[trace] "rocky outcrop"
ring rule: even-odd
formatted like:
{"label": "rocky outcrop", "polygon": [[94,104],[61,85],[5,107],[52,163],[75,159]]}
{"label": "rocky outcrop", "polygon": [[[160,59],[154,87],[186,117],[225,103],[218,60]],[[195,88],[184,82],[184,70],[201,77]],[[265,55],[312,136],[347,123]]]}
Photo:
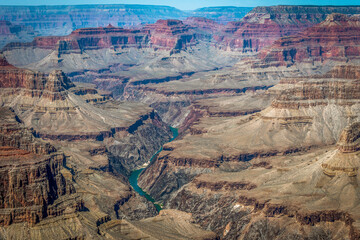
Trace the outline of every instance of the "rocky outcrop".
{"label": "rocky outcrop", "polygon": [[244,52],[257,52],[265,47],[269,46],[281,37],[290,36],[301,32],[307,28],[315,25],[323,21],[330,14],[336,12],[346,14],[356,14],[360,13],[360,8],[356,7],[339,7],[317,6],[273,6],[269,7],[257,7],[250,11],[243,19],[238,22],[231,22],[227,24],[223,31],[214,38],[220,43],[221,48],[232,50],[238,50]]}
{"label": "rocky outcrop", "polygon": [[356,177],[358,173],[360,166],[360,160],[358,156],[358,153],[360,149],[359,143],[360,133],[359,129],[360,127],[360,123],[356,122],[348,126],[343,130],[337,143],[338,149],[332,156],[325,160],[322,164],[323,170],[326,175],[333,177],[344,173],[352,177]]}
{"label": "rocky outcrop", "polygon": [[154,24],[152,24],[145,27],[145,29],[149,29],[151,34],[151,43],[152,47],[161,49],[174,50],[171,52],[182,50],[189,46],[195,45],[199,39],[206,38],[206,36],[201,35],[201,33],[197,33],[195,29],[190,27],[189,25],[185,25],[182,21],[178,20],[159,20]]}
{"label": "rocky outcrop", "polygon": [[194,28],[200,29],[203,31],[210,33],[216,33],[222,29],[224,25],[220,24],[217,22],[209,18],[199,17],[189,17],[184,20],[183,21],[184,24],[189,25]]}
{"label": "rocky outcrop", "polygon": [[0,111],[1,124],[0,129],[0,163],[1,179],[2,185],[0,190],[1,194],[0,209],[0,225],[9,225],[13,223],[26,222],[34,224],[47,217],[53,217],[61,215],[66,211],[78,211],[83,209],[83,201],[73,194],[75,190],[73,186],[70,182],[66,181],[61,172],[65,159],[64,154],[56,152],[55,148],[49,144],[36,139],[28,129],[23,126],[19,119],[11,109],[2,107]]}
{"label": "rocky outcrop", "polygon": [[340,136],[338,144],[339,146],[339,150],[344,153],[347,153],[359,151],[360,149],[359,142],[360,144],[360,131],[359,126],[360,128],[360,123],[355,123],[345,128]]}
{"label": "rocky outcrop", "polygon": [[282,39],[274,43],[272,48],[263,51],[259,54],[262,60],[261,64],[268,66],[290,66],[296,63],[305,62],[309,63],[318,62],[336,61],[345,62],[351,60],[357,59],[359,54],[359,35],[360,19],[358,15],[350,16],[335,13],[330,15],[322,22],[294,36]]}
{"label": "rocky outcrop", "polygon": [[26,93],[24,94],[31,96],[43,97],[48,99],[52,101],[65,99],[64,92],[70,88],[74,87],[74,84],[66,77],[62,71],[56,70],[47,75],[42,73],[16,68],[9,64],[3,56],[0,56],[2,63],[0,69],[0,88],[4,88],[23,89]]}

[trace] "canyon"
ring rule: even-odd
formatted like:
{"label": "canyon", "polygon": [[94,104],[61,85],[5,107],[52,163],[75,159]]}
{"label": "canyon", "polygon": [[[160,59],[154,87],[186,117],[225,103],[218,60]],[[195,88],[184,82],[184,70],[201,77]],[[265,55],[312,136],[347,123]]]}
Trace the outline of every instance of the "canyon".
{"label": "canyon", "polygon": [[193,11],[182,11],[173,7],[154,5],[124,4],[113,4],[111,5],[97,4],[81,5],[29,6],[2,6],[0,10],[0,20],[10,21],[14,24],[30,26],[41,35],[66,35],[77,29],[82,28],[107,26],[109,24],[121,27],[134,27],[144,24],[153,23],[160,19],[184,19],[191,16],[200,17],[206,17],[214,20],[220,23],[226,24],[227,22],[240,20],[246,13],[252,9],[248,7],[226,7],[204,8],[197,9]]}
{"label": "canyon", "polygon": [[[342,42],[337,45],[356,55],[357,26],[334,27],[326,25],[332,21],[326,18],[331,12],[342,12],[348,14],[359,13],[360,9],[356,7],[279,6],[277,7],[257,7],[252,10],[239,22],[233,22],[223,25],[208,19],[191,17],[184,20],[159,20],[153,24],[149,24],[135,30],[121,28],[112,26],[74,30],[69,36],[49,37],[37,37],[30,43],[11,43],[2,50],[9,62],[16,66],[44,72],[50,72],[55,69],[62,69],[72,81],[92,83],[102,90],[111,90],[116,98],[128,101],[137,101],[145,103],[156,109],[162,120],[174,127],[179,127],[190,112],[190,104],[197,99],[220,95],[239,95],[248,90],[265,89],[277,83],[281,77],[307,75],[313,73],[324,73],[336,64],[329,61],[325,66],[320,58],[315,58],[315,51],[324,51],[322,58],[331,58],[329,51],[341,51],[337,49],[327,49],[326,40],[311,51],[305,43],[303,52],[308,50],[310,57],[304,61],[299,61],[300,67],[290,63],[293,52],[288,44],[293,42],[294,46],[309,34],[320,34],[308,38],[313,41],[328,38],[321,34],[322,29],[331,27],[330,35],[339,34]],[[352,42],[345,36],[349,32],[354,34]],[[346,24],[347,20],[334,19],[340,24]],[[277,44],[285,45],[281,51]],[[324,27],[317,27],[321,21]],[[348,61],[339,58],[335,61]],[[294,40],[290,35],[297,36]],[[341,32],[343,27],[347,28]]]}
{"label": "canyon", "polygon": [[[158,201],[162,201],[165,207],[191,212],[196,223],[214,231],[223,239],[252,238],[260,237],[257,229],[262,229],[264,235],[272,239],[276,237],[284,236],[316,238],[324,234],[333,238],[345,237],[356,240],[359,235],[357,209],[359,205],[357,181],[359,168],[357,144],[359,113],[359,66],[347,65],[337,67],[323,76],[292,78],[284,79],[266,92],[270,95],[278,95],[268,108],[263,98],[264,93],[251,93],[240,96],[197,101],[193,110],[198,112],[198,119],[185,131],[180,139],[164,145],[164,149],[140,177],[138,185]],[[339,138],[339,148],[333,147]]]}
{"label": "canyon", "polygon": [[[126,226],[134,231],[134,236],[152,236],[154,233],[142,228],[158,220],[149,220],[139,228],[135,225],[144,218],[154,217],[157,213],[154,205],[139,195],[130,187],[127,177],[131,171],[147,162],[151,155],[159,149],[170,137],[170,129],[166,126],[152,109],[141,103],[116,102],[108,92],[99,92],[90,85],[75,85],[60,71],[54,71],[48,74],[17,68],[8,63],[5,58],[1,56],[0,76],[1,114],[1,143],[2,182],[6,183],[2,189],[1,219],[2,227],[1,238],[23,238],[29,231],[32,238],[42,239],[55,238],[98,238],[109,235],[116,229],[116,236],[127,236]],[[178,232],[184,227],[193,229],[188,233],[197,236],[213,236],[211,232],[204,231],[191,223],[185,213],[182,227],[172,228],[172,211],[160,218],[169,224],[169,235],[182,240],[185,233]]]}
{"label": "canyon", "polygon": [[[11,24],[19,24],[19,32],[36,32],[31,37],[7,38],[0,57],[0,168],[3,185],[0,189],[0,238],[13,239],[226,239],[360,239],[359,145],[360,129],[360,6],[276,6],[248,8],[226,7],[205,8],[187,12],[164,6],[124,5],[95,5],[89,6],[17,7],[3,7],[4,31],[8,35]],[[42,18],[26,23],[30,7],[36,13],[44,11]],[[46,14],[55,11],[51,25]],[[71,21],[65,13],[71,13]]]}

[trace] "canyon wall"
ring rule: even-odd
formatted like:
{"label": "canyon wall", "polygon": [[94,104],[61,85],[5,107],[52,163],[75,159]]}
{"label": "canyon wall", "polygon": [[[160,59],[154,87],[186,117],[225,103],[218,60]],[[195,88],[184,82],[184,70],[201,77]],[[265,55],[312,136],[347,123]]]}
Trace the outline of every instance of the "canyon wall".
{"label": "canyon wall", "polygon": [[304,31],[294,36],[283,38],[275,42],[272,47],[261,52],[260,57],[262,61],[260,66],[290,66],[296,63],[302,62],[306,63],[334,61],[340,61],[344,62],[358,59],[359,45],[359,34],[360,20],[358,14],[351,17],[341,14],[330,14],[323,22]]}
{"label": "canyon wall", "polygon": [[0,225],[9,225],[13,223],[26,222],[33,224],[37,223],[47,217],[53,217],[62,215],[66,209],[73,211],[79,211],[84,209],[82,199],[75,195],[75,189],[71,182],[67,181],[63,176],[61,172],[64,164],[65,158],[64,154],[57,152],[55,148],[49,144],[36,139],[31,131],[27,129],[15,114],[13,110],[9,108],[3,107],[0,110],[1,114],[0,141],[1,179],[2,185],[1,190],[0,215]]}
{"label": "canyon wall", "polygon": [[172,18],[182,18],[187,17],[185,13],[175,8],[166,6],[129,5],[121,4],[117,5],[100,5],[46,6],[5,6],[0,9],[1,20],[5,20],[10,21],[15,24],[24,24],[31,27],[42,35],[65,35],[76,29],[81,28],[106,26],[109,24],[116,26],[133,26],[146,23],[152,23],[161,18],[165,19]]}
{"label": "canyon wall", "polygon": [[[257,229],[270,238],[277,236],[297,236],[301,238],[311,238],[321,234],[335,238],[340,233],[351,239],[357,239],[359,218],[357,211],[359,204],[357,183],[350,184],[347,196],[348,201],[342,201],[343,187],[353,181],[357,182],[359,170],[358,155],[358,126],[359,116],[358,73],[359,67],[355,65],[337,66],[327,74],[315,76],[283,79],[279,84],[268,90],[268,94],[278,94],[270,106],[259,112],[246,114],[250,103],[254,104],[254,98],[242,98],[244,104],[240,109],[245,115],[233,115],[209,114],[216,113],[219,106],[226,106],[221,98],[210,101],[199,101],[196,105],[199,116],[182,135],[179,139],[165,145],[163,151],[140,177],[139,184],[167,207],[191,212],[196,222],[214,231],[225,239],[232,239],[240,237],[251,238]],[[333,148],[339,138],[338,149]],[[240,97],[228,97],[230,101]],[[333,199],[335,192],[338,196]]]}
{"label": "canyon wall", "polygon": [[11,22],[3,20],[0,20],[0,49],[2,48],[9,43],[14,42],[28,42],[32,41],[34,37],[38,35],[39,34],[35,31],[29,26],[12,24]]}
{"label": "canyon wall", "polygon": [[32,28],[42,36],[51,35],[67,35],[72,31],[79,28],[98,27],[110,25],[122,27],[134,27],[142,24],[153,23],[160,19],[184,19],[191,16],[200,17],[204,17],[212,19],[220,23],[225,24],[230,21],[239,21],[251,8],[220,7],[216,8],[204,8],[185,12],[175,8],[167,6],[141,5],[122,4],[104,5],[92,5],[53,6],[3,6],[0,12],[1,20],[5,20],[17,24],[28,26]]}
{"label": "canyon wall", "polygon": [[360,8],[355,6],[351,7],[319,6],[283,6],[260,7],[256,7],[249,12],[243,19],[237,22],[229,22],[225,27],[220,34],[216,35],[215,39],[220,43],[220,47],[226,49],[231,49],[246,52],[257,52],[265,47],[269,46],[275,41],[282,37],[290,36],[303,31],[307,28],[311,27],[325,20],[328,15],[335,12],[345,14],[360,14]]}

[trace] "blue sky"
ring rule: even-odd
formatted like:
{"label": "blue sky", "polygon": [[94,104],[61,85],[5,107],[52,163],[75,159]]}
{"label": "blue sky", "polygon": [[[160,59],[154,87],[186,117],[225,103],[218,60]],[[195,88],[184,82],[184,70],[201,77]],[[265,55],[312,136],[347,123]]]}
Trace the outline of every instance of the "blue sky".
{"label": "blue sky", "polygon": [[184,10],[191,10],[202,7],[211,6],[242,6],[247,7],[262,6],[277,5],[281,4],[292,5],[360,5],[360,0],[58,0],[60,1],[52,0],[0,0],[0,5],[64,5],[87,4],[142,4],[165,5],[172,6]]}

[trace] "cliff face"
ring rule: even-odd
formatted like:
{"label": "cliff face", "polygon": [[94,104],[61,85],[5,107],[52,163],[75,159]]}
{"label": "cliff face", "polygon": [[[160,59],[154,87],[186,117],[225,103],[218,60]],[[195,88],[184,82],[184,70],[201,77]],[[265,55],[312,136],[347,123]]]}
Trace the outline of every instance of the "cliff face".
{"label": "cliff face", "polygon": [[64,154],[56,152],[55,148],[49,144],[36,139],[30,131],[23,125],[15,114],[12,109],[4,107],[0,109],[1,114],[0,139],[1,146],[0,149],[1,179],[2,185],[0,190],[1,194],[0,209],[0,225],[9,225],[13,223],[26,222],[34,224],[40,221],[46,217],[52,217],[62,215],[66,208],[72,209],[72,211],[78,211],[83,209],[83,204],[79,198],[73,196],[75,189],[71,183],[65,180],[61,172],[65,159]]}
{"label": "cliff face", "polygon": [[[170,131],[152,109],[140,103],[124,103],[113,100],[108,92],[97,91],[89,84],[74,84],[60,71],[45,74],[17,68],[9,64],[2,58],[0,81],[2,83],[0,91],[2,105],[12,106],[17,116],[14,121],[22,121],[24,126],[19,130],[5,120],[0,139],[6,147],[1,148],[1,161],[4,165],[1,179],[5,184],[1,193],[4,210],[1,220],[4,225],[15,223],[13,228],[17,229],[23,221],[40,224],[41,231],[34,234],[46,238],[53,238],[58,234],[64,237],[80,238],[85,236],[92,238],[98,235],[97,226],[118,218],[137,220],[156,215],[156,207],[138,194],[130,187],[125,175],[147,161],[150,156],[165,142],[170,138]],[[31,225],[26,225],[16,230],[3,230],[10,236],[23,233],[24,228],[31,232],[36,232]],[[39,144],[37,138],[47,139],[65,154],[58,154],[50,144]],[[23,131],[25,127],[33,128],[31,134]],[[66,197],[76,189],[77,195]],[[85,207],[87,213],[76,213]],[[52,221],[57,221],[61,227],[55,226]],[[10,114],[6,112],[1,117],[6,117]],[[56,218],[45,218],[51,216]]]}
{"label": "cliff face", "polygon": [[195,45],[199,39],[205,38],[206,37],[196,32],[195,28],[185,24],[179,20],[159,20],[155,23],[146,25],[138,30],[126,29],[109,25],[107,27],[89,28],[84,28],[73,31],[70,35],[62,37],[57,36],[51,37],[36,37],[32,43],[13,43],[8,45],[5,50],[15,49],[21,47],[33,47],[43,49],[56,49],[59,57],[63,54],[80,53],[87,50],[93,50],[110,48],[114,49],[133,48],[147,48],[151,47],[156,49],[173,50],[171,49],[184,50],[188,46]]}
{"label": "cliff face", "polygon": [[15,25],[8,21],[0,20],[0,49],[4,47],[7,44],[11,42],[30,42],[37,34],[30,26],[20,25]]}
{"label": "cliff face", "polygon": [[216,36],[216,39],[222,48],[227,49],[239,50],[243,52],[257,52],[265,47],[269,46],[281,37],[290,36],[300,32],[325,20],[325,19],[330,13],[356,14],[360,13],[360,8],[356,7],[346,7],[294,6],[273,6],[271,7],[257,7],[250,11],[243,19],[238,22],[231,22],[227,24],[222,33]]}
{"label": "cliff face", "polygon": [[105,26],[109,24],[116,26],[133,26],[148,23],[152,23],[159,19],[178,18],[182,18],[187,17],[185,13],[175,8],[164,6],[130,5],[118,4],[120,5],[106,5],[50,6],[7,6],[2,8],[0,12],[1,20],[6,20],[11,21],[16,24],[23,24],[30,26],[42,35],[66,35],[75,29],[92,27]]}
{"label": "cliff face", "polygon": [[260,55],[264,63],[270,64],[272,66],[290,66],[296,62],[312,62],[316,61],[321,62],[325,62],[330,60],[341,61],[353,60],[358,58],[359,49],[359,34],[360,20],[357,14],[351,17],[340,14],[331,14],[324,21],[317,25],[312,27],[297,35],[292,37],[284,38],[274,43],[272,48],[261,52]]}
{"label": "cliff face", "polygon": [[185,24],[181,21],[177,20],[159,20],[154,24],[152,24],[145,27],[145,29],[149,29],[151,34],[151,43],[154,48],[161,48],[169,50],[173,49],[175,50],[184,50],[188,46],[195,45],[199,39],[203,38],[205,37],[196,32],[196,30]]}
{"label": "cliff face", "polygon": [[[165,145],[164,150],[140,177],[139,184],[157,200],[163,201],[166,207],[191,212],[196,222],[214,231],[225,239],[260,237],[255,232],[260,231],[269,238],[282,235],[308,237],[326,234],[336,238],[338,230],[353,240],[357,238],[359,217],[357,210],[359,206],[358,189],[356,184],[349,186],[346,201],[342,200],[345,193],[342,189],[351,181],[358,182],[358,124],[352,125],[341,133],[347,125],[358,121],[360,114],[358,110],[360,96],[358,94],[358,65],[338,66],[327,74],[310,77],[284,79],[268,91],[278,95],[270,106],[259,112],[252,114],[249,106],[261,106],[261,99],[254,105],[254,98],[244,98],[238,111],[246,114],[221,115],[220,107],[227,108],[223,98],[199,101],[195,105],[199,115],[180,139]],[[333,147],[339,138],[339,150]],[[228,97],[227,102],[235,101],[236,97]]]}

